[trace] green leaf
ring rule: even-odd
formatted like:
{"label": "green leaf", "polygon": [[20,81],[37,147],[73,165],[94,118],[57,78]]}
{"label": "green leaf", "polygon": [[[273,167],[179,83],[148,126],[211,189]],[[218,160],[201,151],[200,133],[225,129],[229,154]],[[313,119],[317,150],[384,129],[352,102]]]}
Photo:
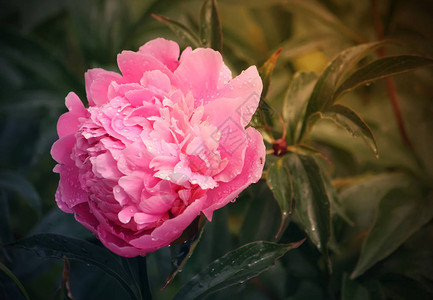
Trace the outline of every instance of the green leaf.
{"label": "green leaf", "polygon": [[294,144],[296,145],[291,145],[287,147],[288,151],[299,155],[310,156],[315,156],[323,158],[325,161],[331,165],[331,162],[327,155],[315,148],[305,144]]}
{"label": "green leaf", "polygon": [[64,255],[69,259],[82,261],[82,262],[93,265],[99,268],[107,274],[117,280],[132,298],[136,298],[136,293],[135,288],[132,284],[133,280],[129,274],[125,272],[124,268],[120,262],[118,257],[105,248],[98,246],[86,241],[60,235],[54,234],[38,234],[20,240],[12,244],[13,246],[31,250],[40,255],[59,258],[63,258]]}
{"label": "green leaf", "polygon": [[282,112],[283,118],[287,125],[287,132],[289,140],[289,144],[293,144],[298,139],[302,117],[305,112],[307,101],[310,97],[317,79],[317,76],[313,73],[307,73],[301,72],[295,74],[289,86],[283,102]]}
{"label": "green leaf", "polygon": [[276,63],[277,60],[281,52],[282,48],[279,48],[276,52],[272,54],[270,58],[258,69],[259,73],[260,76],[263,82],[263,87],[262,96],[263,100],[266,96],[268,92],[271,81],[271,79]]}
{"label": "green leaf", "polygon": [[328,244],[330,237],[330,232],[331,228],[330,221],[331,217],[329,196],[324,183],[320,169],[313,157],[309,156],[300,156],[289,153],[284,156],[288,167],[292,174],[297,174],[292,177],[293,190],[295,202],[294,206],[295,210],[296,221],[304,230],[312,242],[323,254],[329,263],[328,250]]}
{"label": "green leaf", "polygon": [[314,113],[321,112],[332,106],[335,100],[334,94],[340,83],[350,71],[352,71],[355,66],[360,60],[385,43],[386,42],[377,42],[373,43],[368,43],[349,48],[343,51],[334,58],[328,65],[317,81],[307,105],[306,111],[301,130],[298,140],[301,140],[316,121],[310,121],[309,119]]}
{"label": "green leaf", "polygon": [[[194,235],[190,240],[186,241],[179,245],[171,246],[170,251],[171,249],[172,259],[175,269],[171,271],[165,282],[163,287],[160,289],[165,289],[175,277],[179,272],[181,272],[185,264],[192,255],[196,247],[200,240],[204,230],[205,220],[203,215],[195,219],[198,232],[196,231]],[[173,256],[174,249],[178,250]],[[181,249],[175,249],[179,247]]]}
{"label": "green leaf", "polygon": [[17,277],[13,274],[11,270],[4,265],[4,264],[0,262],[0,270],[4,272],[8,277],[14,281],[14,282],[18,287],[20,291],[25,298],[27,300],[31,299],[30,298],[24,287]]}
{"label": "green leaf", "polygon": [[372,227],[378,206],[382,198],[390,191],[397,188],[406,188],[413,184],[413,179],[407,175],[402,173],[384,173],[380,174],[367,174],[354,177],[342,178],[334,181],[334,183],[340,191],[339,195],[341,206],[344,211],[360,230],[365,230]]}
{"label": "green leaf", "polygon": [[21,195],[35,211],[38,217],[42,216],[41,215],[41,202],[38,193],[31,183],[24,177],[20,175],[15,173],[5,172],[0,172],[0,189],[2,188],[10,190],[15,192]]}
{"label": "green leaf", "polygon": [[326,173],[322,172],[322,176],[327,192],[329,196],[331,211],[331,212],[336,214],[342,218],[345,222],[351,226],[354,226],[355,224],[353,220],[346,212],[343,206],[340,198],[337,192],[336,188],[331,181],[332,180],[328,177]]}
{"label": "green leaf", "polygon": [[399,55],[397,56],[392,56],[378,59],[360,68],[342,83],[336,92],[334,97],[337,98],[341,95],[350,91],[358,87],[380,79],[411,71],[420,67],[429,66],[433,64],[433,59],[427,57],[412,55]]}
{"label": "green leaf", "polygon": [[278,244],[262,241],[258,241],[243,246],[226,254],[208,265],[205,269],[195,276],[175,295],[174,299],[192,299],[203,298],[210,294],[227,287],[244,282],[256,276],[265,271],[275,264],[276,260],[285,254],[289,250],[296,248],[304,241],[290,244]]}
{"label": "green leaf", "polygon": [[354,137],[361,137],[365,142],[370,149],[378,156],[377,144],[373,133],[369,127],[361,117],[354,111],[350,108],[346,106],[339,104],[335,104],[327,109],[323,112],[317,112],[311,116],[307,128],[312,126],[319,119],[327,119],[331,120],[336,124],[344,129]]}
{"label": "green leaf", "polygon": [[355,278],[361,275],[381,260],[387,257],[409,238],[412,234],[418,230],[433,217],[433,194],[431,193],[426,197],[406,190],[396,189],[389,192],[380,202],[375,222],[369,234],[364,241],[358,262],[350,278]]}
{"label": "green leaf", "polygon": [[223,45],[223,40],[222,27],[220,19],[216,0],[205,0],[201,8],[200,15],[200,34],[201,42],[202,46],[211,48],[217,51],[221,52]]}
{"label": "green leaf", "polygon": [[156,14],[152,14],[152,17],[168,26],[179,38],[196,48],[201,46],[201,43],[199,38],[193,31],[183,24],[179,22],[164,16]]}
{"label": "green leaf", "polygon": [[277,160],[274,164],[269,167],[267,174],[267,183],[274,196],[278,203],[281,211],[281,222],[280,227],[276,236],[278,236],[285,228],[287,224],[288,218],[292,211],[292,205],[293,193],[292,180],[291,176],[290,171],[283,157]]}
{"label": "green leaf", "polygon": [[346,273],[343,275],[342,290],[342,300],[367,300],[371,299],[368,290],[356,281],[349,279],[349,277]]}
{"label": "green leaf", "polygon": [[[264,180],[260,180],[260,181],[244,191],[241,195],[241,197],[246,197],[238,200],[239,201],[247,202],[245,216],[242,224],[240,234],[240,244],[245,244],[260,240],[271,240],[273,239],[281,224],[281,220],[277,216],[282,214],[279,206],[275,200],[273,195],[267,184]],[[271,161],[267,158],[267,162]]]}

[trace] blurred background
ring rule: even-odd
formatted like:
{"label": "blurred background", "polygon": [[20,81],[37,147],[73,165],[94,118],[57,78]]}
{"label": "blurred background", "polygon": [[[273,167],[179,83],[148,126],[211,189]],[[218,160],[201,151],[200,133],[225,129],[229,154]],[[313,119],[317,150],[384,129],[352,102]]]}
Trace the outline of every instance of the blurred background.
{"label": "blurred background", "polygon": [[[202,1],[188,0],[13,0],[0,0],[0,234],[2,245],[36,233],[49,232],[92,240],[92,236],[69,215],[62,213],[55,204],[54,195],[58,182],[58,175],[51,172],[55,164],[49,153],[51,146],[57,138],[56,125],[58,117],[65,112],[64,98],[69,91],[75,91],[85,103],[84,71],[96,67],[117,71],[116,55],[126,49],[136,51],[144,43],[157,37],[175,40],[184,48],[188,45],[165,25],[154,19],[150,14],[159,14],[181,22],[198,32],[198,16]],[[362,299],[433,299],[433,227],[431,221],[417,232],[410,240],[358,282],[348,286],[346,273],[353,268],[360,251],[362,241],[374,220],[378,202],[391,187],[410,185],[407,174],[431,187],[433,172],[433,88],[433,73],[431,68],[423,68],[395,78],[395,85],[411,147],[402,142],[384,81],[362,87],[344,96],[342,102],[356,110],[367,122],[375,134],[379,150],[379,158],[359,139],[354,139],[329,122],[321,121],[308,138],[308,142],[316,146],[331,159],[332,165],[323,164],[339,193],[343,208],[355,224],[349,227],[339,217],[334,220],[334,236],[331,245],[335,267],[333,276],[326,276],[320,254],[309,242],[285,255],[275,267],[249,282],[218,292],[209,298],[221,299],[236,295],[246,299],[342,299],[342,286],[361,290]],[[293,75],[298,71],[313,72],[319,75],[330,60],[345,48],[384,37],[397,40],[400,46],[386,50],[390,53],[410,53],[433,57],[433,0],[391,0],[369,1],[333,0],[300,1],[286,0],[218,0],[224,38],[222,54],[234,75],[251,65],[261,66],[280,46],[282,51],[276,65],[267,99],[273,110],[280,110]],[[208,224],[194,255],[173,283],[165,291],[159,291],[172,267],[170,249],[164,248],[148,256],[149,275],[155,299],[169,299],[190,278],[210,262],[230,250],[251,241],[262,240],[274,241],[280,221],[279,208],[266,184],[262,181],[246,190],[234,203],[217,212],[212,223]],[[1,248],[0,259],[21,281],[32,299],[53,299],[60,284],[65,262],[25,250]],[[74,299],[125,299],[124,291],[116,282],[96,268],[71,260],[70,283]],[[21,299],[22,295],[8,276],[0,271],[0,299]],[[304,237],[302,231],[291,222],[279,242],[295,241]],[[282,131],[276,127],[274,132],[277,139]]]}

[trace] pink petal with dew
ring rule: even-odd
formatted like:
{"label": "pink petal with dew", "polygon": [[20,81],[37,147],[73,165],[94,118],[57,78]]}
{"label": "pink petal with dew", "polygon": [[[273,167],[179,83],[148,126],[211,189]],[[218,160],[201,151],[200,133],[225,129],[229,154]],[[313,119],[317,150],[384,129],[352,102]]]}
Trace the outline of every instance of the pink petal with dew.
{"label": "pink petal with dew", "polygon": [[243,101],[237,100],[238,106],[236,110],[241,116],[241,126],[244,127],[249,123],[257,108],[258,107],[263,86],[261,79],[255,66],[251,66],[225,85],[222,89],[218,91],[218,94],[214,93],[211,97],[216,99],[220,97],[235,99],[241,99]]}
{"label": "pink petal with dew", "polygon": [[219,141],[219,145],[218,150],[220,150],[222,160],[223,159],[227,159],[228,163],[220,173],[213,178],[218,181],[228,182],[241,172],[244,165],[245,145],[247,141],[247,136],[242,125],[241,116],[238,110],[241,105],[243,100],[238,98],[234,99],[220,98],[210,102],[205,107],[205,116],[208,117],[209,122],[217,126],[218,127]]}
{"label": "pink petal with dew", "polygon": [[142,199],[139,204],[140,209],[145,213],[155,215],[160,215],[166,213],[172,206],[174,202],[177,198],[177,194],[173,192],[167,191],[161,191],[161,193],[155,196],[152,196],[146,199]]}
{"label": "pink petal with dew", "polygon": [[74,212],[74,207],[80,203],[84,203],[88,201],[88,195],[81,187],[78,177],[78,169],[74,166],[61,165],[57,165],[54,169],[55,172],[60,173],[60,179],[58,188],[55,195],[56,201],[60,209],[68,213]]}
{"label": "pink petal with dew", "polygon": [[113,72],[105,70],[98,68],[88,70],[85,74],[86,93],[89,104],[89,106],[101,106],[104,104],[109,102],[108,95],[108,89],[109,85],[113,82],[119,83],[123,82],[122,76],[120,74]]}
{"label": "pink petal with dew", "polygon": [[174,73],[174,84],[186,94],[191,91],[196,101],[195,107],[207,102],[212,94],[218,89],[220,81],[219,77],[226,78],[232,74],[228,74],[229,70],[225,67],[220,53],[211,49],[206,49],[200,48],[192,51],[190,54],[183,58],[181,63]]}
{"label": "pink petal with dew", "polygon": [[197,199],[186,208],[183,212],[176,217],[171,219],[166,220],[162,225],[154,229],[152,233],[148,235],[144,235],[138,238],[130,240],[129,243],[135,247],[142,249],[148,252],[154,251],[154,250],[168,245],[179,237],[182,233],[200,213],[200,212],[206,199],[206,195],[202,198]]}
{"label": "pink petal with dew", "polygon": [[168,76],[162,72],[158,70],[152,70],[154,71],[149,71],[144,73],[142,79],[141,77],[140,84],[144,87],[153,87],[158,89],[164,92],[169,92],[171,88],[171,84],[170,80]]}
{"label": "pink petal with dew", "polygon": [[71,158],[72,149],[75,145],[76,139],[74,135],[70,134],[70,135],[65,136],[56,141],[53,145],[50,152],[52,157],[56,161],[60,164],[71,166],[76,166]]}
{"label": "pink petal with dew", "polygon": [[178,60],[180,51],[178,44],[176,42],[167,40],[162,38],[158,38],[148,42],[139,48],[139,52],[148,55],[152,56],[168,67],[172,72],[177,68],[179,64]]}
{"label": "pink petal with dew", "polygon": [[146,71],[159,70],[166,74],[170,79],[173,73],[161,62],[152,56],[142,54],[142,53],[130,51],[122,51],[117,57],[117,61],[119,68],[123,75],[124,80],[128,82],[134,82],[139,83],[143,75]]}
{"label": "pink petal with dew", "polygon": [[66,97],[65,102],[67,107],[69,111],[62,115],[60,117],[57,124],[57,131],[60,138],[70,134],[74,134],[78,129],[80,124],[79,117],[87,117],[89,114],[85,108],[82,102],[76,94],[71,91]]}
{"label": "pink petal with dew", "polygon": [[239,193],[252,183],[257,182],[261,177],[262,171],[264,166],[266,151],[263,141],[263,138],[259,132],[250,126],[246,131],[248,138],[248,142],[245,157],[243,170],[239,175],[232,180],[228,182],[219,183],[219,186],[207,192],[208,202],[210,205],[204,208],[203,212],[210,221],[212,218],[213,211],[222,207],[237,197]]}
{"label": "pink petal with dew", "polygon": [[161,215],[155,215],[143,213],[136,213],[134,216],[134,220],[137,224],[147,226],[145,225],[150,225],[156,222],[161,219]]}
{"label": "pink petal with dew", "polygon": [[[95,233],[103,244],[110,250],[119,255],[127,257],[133,257],[139,255],[145,255],[145,252],[132,246],[127,242],[128,238],[121,230],[123,230],[119,227],[114,228],[113,225],[109,224],[105,216],[100,213],[98,209],[97,210],[91,202],[89,206],[91,212],[99,223],[97,227]],[[118,229],[118,231],[115,230]]]}
{"label": "pink petal with dew", "polygon": [[99,177],[113,181],[117,181],[123,174],[119,171],[117,167],[117,163],[112,156],[110,152],[106,152],[95,157],[91,157],[90,160],[92,164],[92,172]]}
{"label": "pink petal with dew", "polygon": [[75,217],[76,220],[93,233],[96,233],[96,229],[99,224],[99,223],[93,214],[90,212],[89,205],[86,201],[85,203],[81,203],[76,205],[73,210]]}
{"label": "pink petal with dew", "polygon": [[135,206],[126,206],[128,207],[124,207],[118,214],[118,217],[119,221],[125,224],[129,222],[133,216],[137,213],[137,210]]}
{"label": "pink petal with dew", "polygon": [[144,175],[139,172],[135,172],[131,175],[124,176],[119,179],[119,186],[131,197],[134,202],[139,202],[141,197],[141,193],[143,188],[143,176],[139,175]]}

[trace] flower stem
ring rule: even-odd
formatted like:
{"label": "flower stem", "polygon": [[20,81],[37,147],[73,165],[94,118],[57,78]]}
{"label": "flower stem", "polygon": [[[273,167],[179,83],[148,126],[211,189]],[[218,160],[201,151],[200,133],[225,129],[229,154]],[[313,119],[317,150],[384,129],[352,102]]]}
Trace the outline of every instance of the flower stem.
{"label": "flower stem", "polygon": [[[403,118],[394,82],[393,78],[387,76],[386,81],[387,93],[392,105],[393,110],[396,120],[398,128],[401,138],[403,142],[408,148],[412,149],[412,144],[410,140],[405,127]],[[382,40],[384,35],[382,23],[380,17],[377,0],[371,0],[374,22],[374,26],[377,40]],[[378,57],[382,58],[386,56],[386,52],[384,48],[379,48],[377,51]]]}
{"label": "flower stem", "polygon": [[137,259],[138,266],[139,272],[139,286],[141,291],[142,299],[145,300],[151,300],[152,298],[149,283],[149,279],[147,273],[147,266],[146,257],[141,257],[140,255]]}

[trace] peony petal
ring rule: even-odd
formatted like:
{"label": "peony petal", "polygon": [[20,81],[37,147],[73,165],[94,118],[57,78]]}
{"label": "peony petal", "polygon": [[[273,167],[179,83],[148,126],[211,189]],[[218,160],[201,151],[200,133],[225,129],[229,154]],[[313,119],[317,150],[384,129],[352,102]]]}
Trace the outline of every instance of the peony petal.
{"label": "peony petal", "polygon": [[123,174],[119,171],[117,167],[117,163],[114,159],[110,152],[106,152],[95,157],[91,157],[90,160],[92,164],[92,170],[94,174],[102,178],[114,181],[118,180]]}
{"label": "peony petal", "polygon": [[55,195],[56,201],[60,209],[64,211],[69,213],[73,211],[74,206],[78,205],[78,204],[87,202],[89,199],[88,195],[81,187],[78,176],[78,169],[74,166],[58,165],[55,171],[60,173],[60,182]]}
{"label": "peony petal", "polygon": [[176,217],[165,221],[162,225],[154,229],[150,235],[143,235],[135,239],[130,240],[130,244],[138,248],[145,250],[146,252],[150,252],[162,247],[169,245],[173,241],[179,237],[182,233],[200,213],[203,206],[206,201],[206,196],[196,200],[184,210],[182,214],[180,214]]}
{"label": "peony petal", "polygon": [[134,82],[139,83],[145,71],[159,70],[166,74],[170,79],[173,73],[161,62],[152,56],[146,55],[139,53],[131,51],[122,51],[122,53],[117,56],[117,60],[119,68],[123,75],[124,79],[128,82]]}
{"label": "peony petal", "polygon": [[219,82],[220,72],[223,73],[222,77],[227,77],[226,73],[228,69],[223,67],[224,64],[220,53],[211,49],[200,48],[193,50],[190,54],[183,57],[181,63],[174,73],[174,84],[186,94],[191,91],[196,101],[196,107],[202,103],[206,103],[217,90]]}
{"label": "peony petal", "polygon": [[144,73],[142,79],[141,77],[140,84],[144,87],[150,87],[148,86],[154,87],[164,92],[169,92],[171,88],[171,84],[170,80],[168,76],[162,72],[158,70],[154,70],[152,71],[148,71]]}
{"label": "peony petal", "polygon": [[243,170],[239,175],[229,182],[220,183],[219,186],[207,192],[208,202],[210,205],[204,208],[203,212],[210,221],[212,218],[213,211],[222,207],[237,197],[241,191],[245,189],[249,185],[258,181],[261,177],[262,171],[264,166],[266,151],[265,146],[263,142],[263,138],[259,132],[250,126],[246,131],[248,137],[248,141]]}
{"label": "peony petal", "polygon": [[61,164],[72,166],[76,165],[75,164],[71,158],[72,148],[74,147],[76,140],[75,136],[71,134],[63,137],[56,141],[53,145],[50,153],[54,160]]}
{"label": "peony petal", "polygon": [[244,127],[249,123],[259,104],[263,85],[261,79],[255,66],[252,66],[245,70],[241,74],[229,82],[220,90],[216,94],[212,94],[212,98],[216,99],[220,97],[235,99],[237,99],[238,106],[235,111],[241,115],[241,126]]}
{"label": "peony petal", "polygon": [[109,101],[108,96],[108,87],[113,81],[117,83],[122,83],[123,80],[120,74],[113,72],[105,70],[98,68],[88,70],[85,74],[85,81],[87,98],[90,106],[101,106]]}
{"label": "peony petal", "polygon": [[[219,174],[215,176],[215,180],[227,182],[236,176],[241,172],[244,165],[245,145],[247,141],[247,137],[245,130],[241,125],[241,116],[238,112],[239,105],[242,100],[234,99],[221,98],[208,103],[205,107],[205,115],[208,119],[210,123],[215,124],[218,128],[218,137],[219,145],[218,150],[220,150],[222,160],[223,159],[227,159],[228,163],[224,169]],[[217,139],[215,132],[215,139]]]}
{"label": "peony petal", "polygon": [[131,175],[124,176],[119,179],[119,186],[123,188],[123,189],[129,196],[133,198],[134,202],[138,202],[139,201],[141,196],[141,192],[143,188],[143,176],[140,176],[139,172],[136,172]]}
{"label": "peony petal", "polygon": [[119,221],[125,224],[128,223],[135,214],[137,211],[137,209],[133,206],[128,206],[124,208],[118,213],[118,215]]}
{"label": "peony petal", "polygon": [[89,114],[85,108],[82,102],[76,94],[71,92],[66,96],[65,103],[69,111],[62,115],[61,115],[57,124],[57,131],[60,138],[70,134],[74,134],[78,129],[80,124],[79,117],[87,117]]}
{"label": "peony petal", "polygon": [[161,38],[158,38],[148,42],[139,48],[139,52],[147,55],[152,56],[168,67],[172,72],[177,68],[179,64],[178,60],[180,51],[178,44],[175,42]]}

